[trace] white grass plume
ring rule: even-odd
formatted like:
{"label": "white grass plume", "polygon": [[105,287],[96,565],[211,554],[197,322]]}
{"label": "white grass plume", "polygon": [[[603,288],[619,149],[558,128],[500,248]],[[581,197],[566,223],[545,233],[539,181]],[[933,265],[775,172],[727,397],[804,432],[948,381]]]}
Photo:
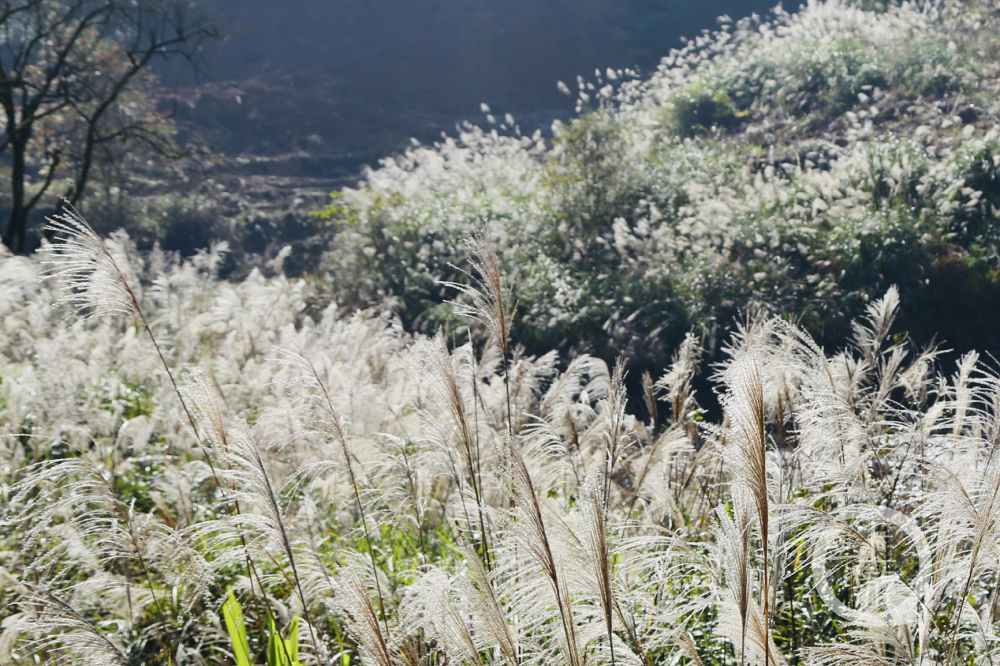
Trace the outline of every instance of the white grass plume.
{"label": "white grass plume", "polygon": [[624,452],[634,441],[634,434],[629,431],[626,421],[625,361],[619,357],[612,373],[608,396],[601,404],[601,411],[603,426],[603,444],[605,459],[604,482],[602,502],[606,513],[611,501],[611,478],[615,471],[615,467]]}
{"label": "white grass plume", "polygon": [[129,659],[124,648],[110,639],[95,625],[69,603],[54,592],[43,588],[34,589],[24,602],[24,607],[31,610],[23,615],[20,630],[29,637],[23,647],[28,654],[46,654],[45,663],[61,666],[92,664],[98,666],[117,666],[129,663]]}
{"label": "white grass plume", "polygon": [[[732,496],[734,505],[749,504],[739,508],[739,516],[752,506],[756,512],[763,548],[763,587],[761,593],[763,610],[762,627],[764,634],[763,642],[765,663],[771,659],[768,625],[769,569],[768,553],[769,531],[769,505],[763,384],[757,360],[752,352],[746,352],[726,370],[727,391],[722,401],[730,426],[720,433],[728,440],[725,447],[727,463],[733,468],[735,477]],[[737,596],[744,629],[744,641],[748,627],[755,629],[748,614],[747,585],[741,582]],[[748,554],[737,563],[747,569],[747,573],[738,575],[749,576],[748,524],[737,526],[742,533],[743,550]]]}
{"label": "white grass plume", "polygon": [[450,661],[477,666],[485,666],[480,653],[485,647],[478,644],[473,634],[474,629],[479,634],[478,627],[470,627],[466,620],[471,617],[470,612],[455,599],[451,583],[447,574],[440,568],[432,567],[421,575],[417,581],[409,588],[409,607],[404,607],[403,612],[411,623],[416,621],[417,628],[424,630],[428,638],[435,640]]}
{"label": "white grass plume", "polygon": [[520,652],[519,641],[511,626],[505,610],[495,590],[490,575],[483,566],[477,553],[466,539],[460,538],[459,542],[467,568],[464,576],[459,578],[458,582],[469,602],[476,624],[476,628],[490,638],[491,643],[495,646],[501,660],[509,666],[518,666],[520,662],[519,656]]}
{"label": "white grass plume", "polygon": [[525,548],[540,568],[551,589],[557,605],[562,632],[561,640],[563,649],[563,656],[568,666],[583,666],[572,611],[572,605],[565,583],[560,577],[559,570],[549,539],[542,513],[542,508],[516,438],[507,436],[502,443],[502,463],[504,472],[514,503],[512,518],[507,528],[519,544]]}
{"label": "white grass plume", "polygon": [[397,666],[398,661],[394,658],[389,636],[384,634],[370,597],[361,569],[356,565],[349,565],[341,570],[336,577],[339,601],[339,605],[347,620],[349,631],[362,648],[364,656],[376,666]]}
{"label": "white grass plume", "polygon": [[486,328],[499,348],[504,371],[508,435],[514,434],[514,421],[510,381],[509,355],[511,348],[511,331],[516,308],[510,286],[502,271],[495,245],[486,230],[471,234],[467,240],[473,270],[479,277],[467,273],[473,284],[443,282],[445,286],[456,289],[469,299],[469,304],[456,303],[458,313],[480,321]]}
{"label": "white grass plume", "polygon": [[694,396],[691,383],[699,368],[699,363],[703,350],[697,339],[693,334],[689,333],[673,356],[669,370],[654,384],[654,389],[664,394],[671,407],[672,417],[675,422],[682,423],[687,422],[687,415],[695,405]]}
{"label": "white grass plume", "polygon": [[110,315],[137,316],[140,309],[136,289],[137,282],[134,272],[122,247],[110,240],[107,244],[71,206],[66,206],[62,212],[49,219],[45,230],[54,235],[58,242],[49,244],[44,250],[42,261],[48,275],[57,277],[65,282],[70,290],[67,298],[70,302],[99,316]]}
{"label": "white grass plume", "polygon": [[496,248],[488,233],[484,230],[472,234],[466,241],[471,257],[472,268],[477,275],[470,275],[473,281],[471,285],[449,282],[442,283],[446,286],[456,289],[470,299],[469,305],[459,305],[459,312],[484,324],[499,346],[501,354],[505,359],[510,350],[514,305],[509,286],[501,268]]}

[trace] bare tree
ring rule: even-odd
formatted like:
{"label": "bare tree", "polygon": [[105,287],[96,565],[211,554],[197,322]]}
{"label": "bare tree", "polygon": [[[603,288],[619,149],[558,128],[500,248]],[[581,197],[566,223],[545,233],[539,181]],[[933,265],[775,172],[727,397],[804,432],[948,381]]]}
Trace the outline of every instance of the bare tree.
{"label": "bare tree", "polygon": [[182,57],[195,64],[204,41],[219,38],[219,31],[200,3],[190,0],[0,0],[0,123],[4,124],[0,145],[0,156],[10,152],[10,188],[9,215],[2,242],[10,248],[24,254],[28,215],[55,183],[65,182],[63,196],[73,205],[84,195],[98,149],[113,142],[140,142],[162,153],[172,152],[170,126],[162,115],[150,112],[150,106],[137,102],[149,64],[156,59]]}

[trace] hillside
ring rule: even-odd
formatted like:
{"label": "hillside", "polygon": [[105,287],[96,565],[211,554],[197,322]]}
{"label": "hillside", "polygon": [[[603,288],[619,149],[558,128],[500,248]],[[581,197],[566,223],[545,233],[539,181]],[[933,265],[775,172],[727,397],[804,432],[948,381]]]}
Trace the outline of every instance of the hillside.
{"label": "hillside", "polygon": [[553,127],[554,139],[520,132],[516,118],[487,115],[487,130],[474,127],[433,146],[416,146],[367,173],[361,187],[345,190],[326,215],[337,228],[323,267],[330,296],[344,307],[389,302],[408,327],[424,330],[451,320],[439,280],[461,278],[450,266],[463,264],[462,238],[472,229],[489,228],[516,279],[521,337],[534,349],[589,349],[609,359],[619,352],[658,363],[692,327],[712,345],[740,312],[760,306],[798,320],[827,344],[840,344],[869,299],[895,283],[904,295],[903,325],[922,345],[934,338],[956,348],[996,350],[998,280],[996,247],[998,190],[997,18],[989,3],[933,3],[874,6],[837,2],[811,3],[799,13],[737,21],[670,54],[649,79],[619,69],[577,83],[579,118]]}

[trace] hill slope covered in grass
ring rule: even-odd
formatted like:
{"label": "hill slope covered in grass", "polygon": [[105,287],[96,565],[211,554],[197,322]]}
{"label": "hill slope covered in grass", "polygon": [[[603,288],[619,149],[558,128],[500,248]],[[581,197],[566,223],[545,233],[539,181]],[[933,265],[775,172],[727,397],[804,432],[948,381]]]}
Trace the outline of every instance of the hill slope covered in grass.
{"label": "hill slope covered in grass", "polygon": [[341,306],[389,302],[407,326],[424,331],[451,318],[440,279],[461,279],[462,239],[469,230],[487,227],[498,241],[505,266],[516,277],[521,339],[537,350],[578,347],[611,359],[619,351],[660,364],[691,327],[714,338],[750,303],[798,319],[822,341],[839,345],[870,298],[896,283],[903,294],[902,320],[920,343],[942,339],[957,349],[996,349],[998,271],[996,206],[1000,204],[1000,100],[998,20],[993,2],[853,3],[812,1],[798,13],[728,22],[668,56],[650,79],[639,80],[629,71],[606,71],[590,81],[570,82],[579,94],[580,117],[556,128],[553,142],[520,134],[515,118],[489,117],[493,130],[472,128],[433,146],[416,146],[367,173],[361,188],[344,191],[324,213],[337,230],[325,260],[329,290]]}

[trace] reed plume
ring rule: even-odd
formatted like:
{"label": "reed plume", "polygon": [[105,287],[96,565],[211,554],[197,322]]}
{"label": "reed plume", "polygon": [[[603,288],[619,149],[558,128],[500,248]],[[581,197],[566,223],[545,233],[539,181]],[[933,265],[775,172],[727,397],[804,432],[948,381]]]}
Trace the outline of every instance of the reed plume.
{"label": "reed plume", "polygon": [[[732,364],[726,372],[727,394],[721,399],[730,426],[720,433],[727,441],[725,448],[727,461],[732,467],[735,473],[733,496],[734,506],[740,505],[738,516],[744,516],[749,507],[753,507],[757,517],[763,550],[763,583],[761,598],[763,610],[764,652],[765,665],[771,662],[768,621],[769,579],[769,505],[763,384],[757,359],[750,353],[746,353]],[[749,568],[749,524],[743,519],[740,525],[733,525],[728,538],[735,545],[736,531],[740,534],[740,550],[744,553],[735,563],[747,570],[742,573],[737,572],[740,582],[737,595],[743,626],[744,644],[748,620],[748,586],[746,580]]]}
{"label": "reed plume", "polygon": [[466,241],[473,273],[463,271],[471,280],[470,284],[443,281],[443,285],[457,290],[469,299],[468,303],[455,303],[458,312],[483,324],[498,345],[504,369],[504,378],[507,402],[508,435],[513,434],[513,421],[509,380],[509,357],[514,313],[516,308],[510,286],[502,271],[495,245],[485,229],[470,235]]}
{"label": "reed plume", "polygon": [[397,666],[397,661],[394,657],[386,634],[384,634],[369,595],[362,572],[357,565],[350,565],[341,570],[337,577],[339,596],[339,604],[347,618],[350,631],[362,648],[366,656],[377,666]]}
{"label": "reed plume", "polygon": [[563,635],[562,640],[564,655],[568,666],[582,666],[571,603],[565,583],[562,579],[551,546],[537,495],[518,443],[515,438],[507,437],[502,444],[502,463],[505,476],[514,503],[513,516],[508,528],[518,544],[528,552],[540,568],[550,587],[556,603]]}

